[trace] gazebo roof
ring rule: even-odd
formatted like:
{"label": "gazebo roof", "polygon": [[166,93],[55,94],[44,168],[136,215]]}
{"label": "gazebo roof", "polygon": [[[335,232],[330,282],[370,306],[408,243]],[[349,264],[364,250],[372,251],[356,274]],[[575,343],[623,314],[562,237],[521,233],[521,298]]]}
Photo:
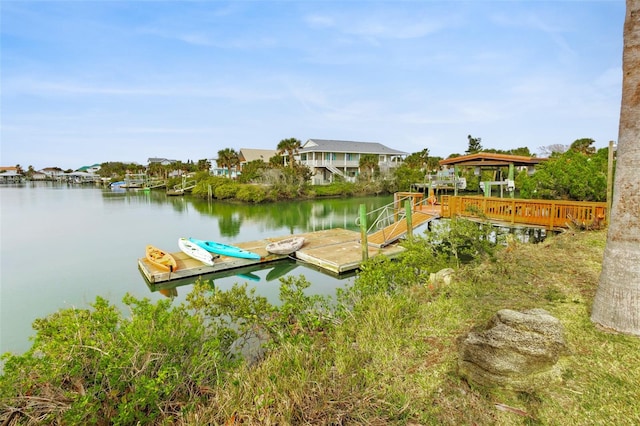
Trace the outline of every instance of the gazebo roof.
{"label": "gazebo roof", "polygon": [[532,166],[548,159],[544,158],[511,155],[482,152],[478,153],[454,157],[439,161],[440,166],[450,165],[453,166],[482,166],[493,167],[508,166],[512,164],[515,166]]}

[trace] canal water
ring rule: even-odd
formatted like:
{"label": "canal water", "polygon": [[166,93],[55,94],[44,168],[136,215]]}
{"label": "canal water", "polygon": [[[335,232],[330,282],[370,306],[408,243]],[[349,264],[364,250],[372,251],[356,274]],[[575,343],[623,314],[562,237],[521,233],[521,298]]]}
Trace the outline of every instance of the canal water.
{"label": "canal water", "polygon": [[[162,191],[132,191],[49,183],[27,183],[20,185],[1,185],[0,193],[0,352],[20,353],[29,348],[33,320],[52,314],[62,308],[87,308],[99,295],[119,306],[125,293],[156,300],[166,297],[162,293],[149,286],[137,267],[137,260],[144,256],[145,245],[151,244],[173,252],[178,252],[177,240],[181,237],[192,237],[232,244],[240,242],[333,228],[359,229],[356,224],[360,204],[365,204],[368,212],[392,202],[392,196],[284,202],[253,205],[194,199],[190,196],[170,197]],[[228,289],[235,283],[246,283],[272,303],[277,303],[280,280],[272,278],[286,271],[285,277],[304,275],[311,284],[310,293],[334,295],[335,289],[353,281],[353,276],[336,277],[299,264],[292,264],[275,271],[273,265],[247,274],[214,279],[215,288]],[[174,302],[183,302],[194,281],[180,282]]]}

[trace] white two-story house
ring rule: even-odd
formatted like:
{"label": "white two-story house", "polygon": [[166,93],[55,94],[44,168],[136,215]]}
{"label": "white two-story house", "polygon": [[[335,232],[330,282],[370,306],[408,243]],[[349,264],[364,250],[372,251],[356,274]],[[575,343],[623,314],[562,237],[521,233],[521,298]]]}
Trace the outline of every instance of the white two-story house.
{"label": "white two-story house", "polygon": [[353,181],[361,172],[359,165],[361,156],[368,154],[376,155],[381,174],[387,174],[391,169],[400,165],[407,153],[389,148],[379,143],[335,140],[309,139],[302,146],[298,153],[296,160],[301,164],[310,168],[313,172],[312,183],[318,185],[332,183],[336,175],[344,177],[348,181]]}

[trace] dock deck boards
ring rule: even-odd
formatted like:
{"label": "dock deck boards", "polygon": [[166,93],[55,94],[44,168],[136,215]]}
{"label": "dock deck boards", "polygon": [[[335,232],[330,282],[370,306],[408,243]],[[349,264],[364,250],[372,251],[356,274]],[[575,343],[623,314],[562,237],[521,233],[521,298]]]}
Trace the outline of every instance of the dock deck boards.
{"label": "dock deck boards", "polygon": [[[297,234],[305,238],[305,245],[294,254],[297,259],[335,274],[339,274],[357,269],[360,265],[362,260],[362,248],[360,242],[360,233],[340,228]],[[234,243],[235,246],[257,253],[261,256],[260,260],[244,259],[226,256],[221,256],[214,260],[214,266],[208,266],[199,261],[192,258],[181,252],[172,253],[178,263],[178,269],[173,272],[164,271],[149,262],[144,258],[137,259],[139,268],[150,284],[157,284],[170,281],[237,269],[244,269],[250,266],[258,266],[286,258],[289,256],[271,254],[266,251],[266,245],[272,242],[292,237],[292,234],[248,242]],[[368,246],[368,254],[369,258],[382,254],[392,258],[400,254],[405,249],[396,245],[391,245],[383,248]]]}

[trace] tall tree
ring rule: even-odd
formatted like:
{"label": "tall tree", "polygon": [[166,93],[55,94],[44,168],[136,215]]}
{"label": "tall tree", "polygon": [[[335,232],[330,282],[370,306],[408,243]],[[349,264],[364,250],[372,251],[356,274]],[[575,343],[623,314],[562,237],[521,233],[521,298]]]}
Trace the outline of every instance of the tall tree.
{"label": "tall tree", "polygon": [[378,160],[379,160],[379,156],[375,154],[364,154],[360,156],[359,165],[359,169],[364,170],[367,179],[371,179],[375,173],[376,169],[379,169]]}
{"label": "tall tree", "polygon": [[468,140],[468,148],[466,152],[466,154],[472,154],[480,152],[483,148],[481,145],[481,138],[479,137],[475,138],[470,135],[467,136]]}
{"label": "tall tree", "polygon": [[403,163],[409,167],[415,169],[421,170],[426,168],[428,163],[429,155],[429,150],[430,149],[426,148],[421,151],[417,152],[411,154],[406,157]]}
{"label": "tall tree", "polygon": [[621,332],[640,336],[640,167],[640,90],[640,0],[627,0],[624,29],[622,94],[613,200],[607,239],[600,278],[592,309],[591,320],[608,328]]}
{"label": "tall tree", "polygon": [[197,165],[197,170],[200,171],[209,171],[211,167],[211,163],[209,160],[205,159],[199,159]]}
{"label": "tall tree", "polygon": [[596,152],[596,148],[592,145],[596,142],[590,138],[583,138],[575,141],[571,144],[569,149],[588,155],[594,154]]}
{"label": "tall tree", "polygon": [[289,167],[293,169],[295,161],[294,156],[297,154],[301,147],[301,141],[295,138],[291,138],[287,139],[284,139],[279,142],[277,146],[278,153],[281,155],[287,153],[289,160]]}
{"label": "tall tree", "polygon": [[568,150],[569,146],[562,144],[553,144],[546,146],[542,146],[538,148],[539,153],[544,157],[549,157],[556,153],[562,154]]}
{"label": "tall tree", "polygon": [[218,156],[217,163],[218,167],[226,168],[228,173],[228,178],[231,178],[231,168],[238,166],[240,161],[238,152],[231,148],[226,148],[218,151]]}

